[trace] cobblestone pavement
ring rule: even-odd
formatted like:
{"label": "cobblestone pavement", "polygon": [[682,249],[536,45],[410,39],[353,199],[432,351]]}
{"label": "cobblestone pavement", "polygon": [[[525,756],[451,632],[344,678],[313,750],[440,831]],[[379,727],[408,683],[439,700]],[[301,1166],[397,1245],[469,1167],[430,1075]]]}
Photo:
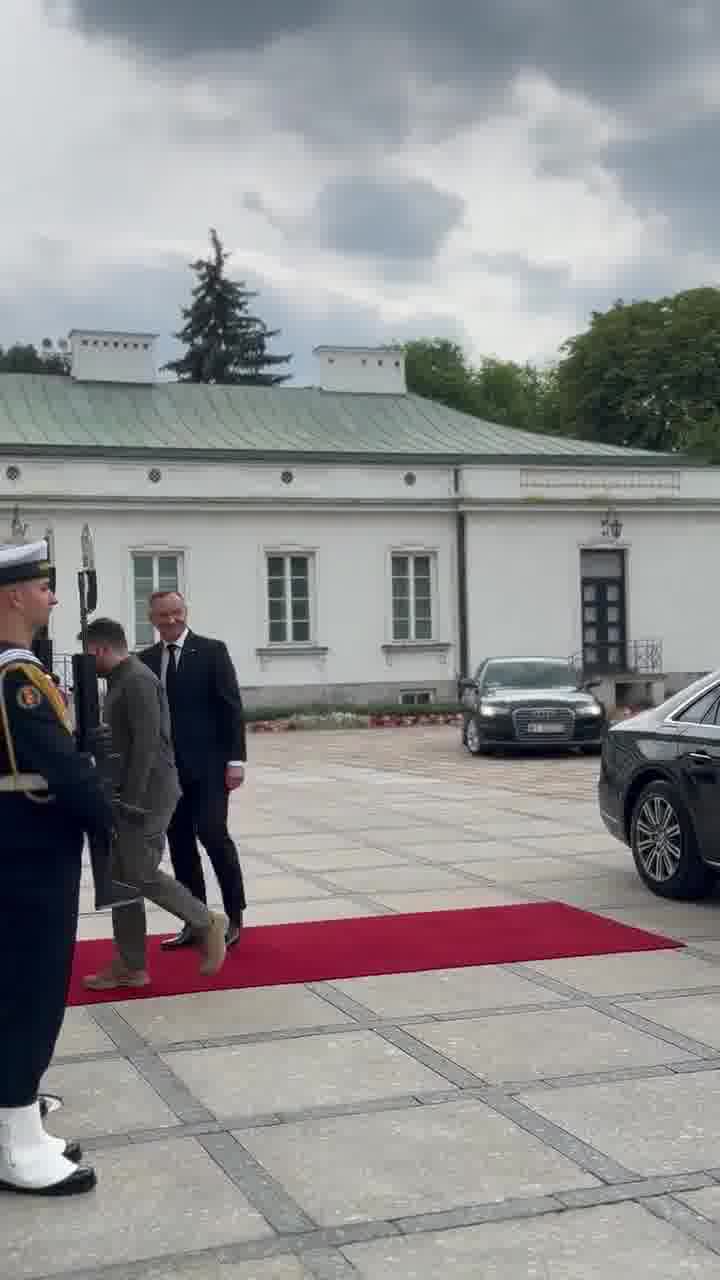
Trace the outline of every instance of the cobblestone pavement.
{"label": "cobblestone pavement", "polygon": [[[446,1280],[611,1280],[635,1274],[649,1280],[720,1277],[720,906],[660,903],[638,884],[629,854],[603,833],[595,806],[596,761],[576,758],[471,760],[461,753],[455,728],[259,736],[252,739],[251,780],[233,805],[233,827],[243,849],[253,924],[556,898],[689,940],[686,950],[411,974],[101,1005],[70,1010],[47,1085],[64,1095],[67,1107],[53,1119],[56,1132],[82,1139],[100,1173],[97,1194],[54,1204],[7,1197],[2,1201],[2,1278],[63,1276],[81,1280]],[[92,914],[89,883],[84,893],[81,937],[107,934],[109,919]],[[173,922],[153,911],[152,930],[166,931]]]}

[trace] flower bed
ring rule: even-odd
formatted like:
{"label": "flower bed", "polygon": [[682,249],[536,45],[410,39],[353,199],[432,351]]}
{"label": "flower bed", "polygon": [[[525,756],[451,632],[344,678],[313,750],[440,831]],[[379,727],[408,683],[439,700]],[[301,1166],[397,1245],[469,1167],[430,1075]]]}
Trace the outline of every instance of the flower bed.
{"label": "flower bed", "polygon": [[255,733],[276,733],[309,730],[330,730],[372,728],[386,728],[460,724],[463,716],[457,709],[444,707],[431,710],[407,710],[394,708],[358,708],[316,709],[288,712],[273,711],[270,715],[255,711],[248,716],[248,729]]}

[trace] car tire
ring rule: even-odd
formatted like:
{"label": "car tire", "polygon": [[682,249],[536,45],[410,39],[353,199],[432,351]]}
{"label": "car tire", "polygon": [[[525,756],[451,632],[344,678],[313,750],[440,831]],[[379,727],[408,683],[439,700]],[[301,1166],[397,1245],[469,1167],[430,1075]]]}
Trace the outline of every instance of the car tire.
{"label": "car tire", "polygon": [[474,756],[478,756],[482,754],[484,749],[482,738],[477,721],[476,717],[472,716],[466,721],[463,731],[463,741],[466,748],[469,753]]}
{"label": "car tire", "polygon": [[657,896],[678,900],[702,899],[708,895],[715,882],[715,875],[700,857],[695,833],[689,813],[678,791],[667,782],[657,780],[648,784],[639,795],[634,806],[631,823],[631,847],[637,871],[644,884]]}

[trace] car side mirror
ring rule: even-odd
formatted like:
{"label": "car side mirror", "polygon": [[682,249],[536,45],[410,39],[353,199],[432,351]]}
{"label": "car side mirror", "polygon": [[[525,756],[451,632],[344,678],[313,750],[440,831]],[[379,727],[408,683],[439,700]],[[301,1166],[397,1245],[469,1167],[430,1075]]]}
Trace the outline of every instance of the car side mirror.
{"label": "car side mirror", "polygon": [[590,692],[600,687],[601,682],[598,680],[591,680],[583,683],[582,687],[589,692]]}
{"label": "car side mirror", "polygon": [[460,679],[458,682],[458,692],[460,699],[465,694],[477,692],[477,682],[471,678],[466,677]]}

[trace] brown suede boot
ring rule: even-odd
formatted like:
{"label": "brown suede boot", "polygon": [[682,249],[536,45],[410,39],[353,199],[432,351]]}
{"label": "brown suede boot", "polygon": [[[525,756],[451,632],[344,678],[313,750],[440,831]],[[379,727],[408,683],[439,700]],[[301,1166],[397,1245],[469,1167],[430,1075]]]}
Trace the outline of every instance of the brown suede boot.
{"label": "brown suede boot", "polygon": [[205,976],[214,976],[222,967],[226,954],[226,933],[229,921],[223,913],[210,912],[210,924],[202,934],[198,934],[197,943],[201,952],[200,975]]}
{"label": "brown suede boot", "polygon": [[141,988],[150,984],[150,978],[148,973],[145,969],[137,970],[129,970],[120,957],[116,956],[106,968],[95,974],[86,976],[83,980],[83,984],[86,989],[96,991],[109,990],[117,988]]}

